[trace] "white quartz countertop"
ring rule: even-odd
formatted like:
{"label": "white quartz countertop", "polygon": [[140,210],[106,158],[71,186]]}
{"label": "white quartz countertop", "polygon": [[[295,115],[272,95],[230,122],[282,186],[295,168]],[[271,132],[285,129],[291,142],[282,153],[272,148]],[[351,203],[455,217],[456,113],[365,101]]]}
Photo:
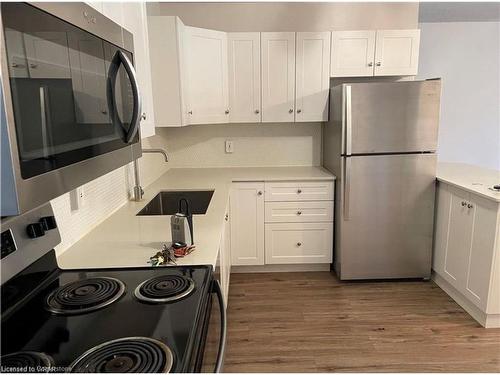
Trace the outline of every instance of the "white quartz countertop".
{"label": "white quartz countertop", "polygon": [[483,168],[467,164],[457,163],[438,163],[437,174],[437,179],[441,181],[469,191],[500,203],[500,192],[497,192],[490,189],[496,184],[500,184],[500,171]]}
{"label": "white quartz countertop", "polygon": [[170,224],[170,216],[135,216],[157,193],[163,190],[215,190],[206,214],[193,216],[194,237],[196,250],[184,258],[178,258],[177,265],[198,265],[203,264],[215,266],[217,260],[224,219],[229,200],[231,182],[256,181],[302,180],[334,180],[334,176],[321,167],[244,167],[242,168],[174,168],[169,170],[157,180],[145,189],[144,199],[140,202],[128,202],[57,258],[60,267],[66,269],[135,267],[150,266],[147,262],[165,243],[171,241]]}

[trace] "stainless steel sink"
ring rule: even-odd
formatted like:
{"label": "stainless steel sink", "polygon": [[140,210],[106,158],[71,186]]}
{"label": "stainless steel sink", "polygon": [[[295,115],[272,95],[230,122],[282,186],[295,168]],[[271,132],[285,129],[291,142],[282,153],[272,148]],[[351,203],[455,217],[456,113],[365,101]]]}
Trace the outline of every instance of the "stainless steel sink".
{"label": "stainless steel sink", "polygon": [[191,213],[194,215],[199,214],[197,215],[205,214],[208,208],[214,192],[214,190],[209,190],[205,191],[162,191],[155,196],[136,216],[161,215],[172,215],[179,212],[179,201],[184,198],[188,201]]}

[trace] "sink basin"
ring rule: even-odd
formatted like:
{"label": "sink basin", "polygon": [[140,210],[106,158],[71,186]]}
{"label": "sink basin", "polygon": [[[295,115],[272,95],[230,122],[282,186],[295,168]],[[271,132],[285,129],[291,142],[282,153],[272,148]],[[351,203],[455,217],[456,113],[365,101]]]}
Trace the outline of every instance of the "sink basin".
{"label": "sink basin", "polygon": [[193,215],[199,214],[197,215],[205,214],[212,198],[214,190],[209,190],[205,191],[162,191],[155,196],[136,216],[163,215],[172,215],[179,212],[179,202],[182,198],[186,199],[189,203],[190,210]]}

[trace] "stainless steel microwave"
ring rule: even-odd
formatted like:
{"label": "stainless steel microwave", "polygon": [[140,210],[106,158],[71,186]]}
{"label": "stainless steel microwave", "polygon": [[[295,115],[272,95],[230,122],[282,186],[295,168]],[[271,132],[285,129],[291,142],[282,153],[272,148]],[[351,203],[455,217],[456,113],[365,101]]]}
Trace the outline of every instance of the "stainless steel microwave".
{"label": "stainless steel microwave", "polygon": [[133,35],[84,3],[10,3],[4,2],[0,4],[1,86],[0,94],[1,138],[1,216],[17,215],[36,207],[85,183],[128,163],[141,156],[140,136],[139,131],[141,102],[133,64]]}

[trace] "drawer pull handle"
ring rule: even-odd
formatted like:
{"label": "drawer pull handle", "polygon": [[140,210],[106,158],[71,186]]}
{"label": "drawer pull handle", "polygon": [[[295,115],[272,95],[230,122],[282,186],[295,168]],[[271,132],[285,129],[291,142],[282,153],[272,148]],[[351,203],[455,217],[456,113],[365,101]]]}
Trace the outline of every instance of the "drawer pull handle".
{"label": "drawer pull handle", "polygon": [[299,188],[297,191],[298,194],[301,194],[302,192],[301,188],[300,190]]}
{"label": "drawer pull handle", "polygon": [[303,213],[301,211],[297,211],[297,215],[301,215]]}
{"label": "drawer pull handle", "polygon": [[297,244],[298,247],[302,246],[302,244],[303,243],[299,242]]}

